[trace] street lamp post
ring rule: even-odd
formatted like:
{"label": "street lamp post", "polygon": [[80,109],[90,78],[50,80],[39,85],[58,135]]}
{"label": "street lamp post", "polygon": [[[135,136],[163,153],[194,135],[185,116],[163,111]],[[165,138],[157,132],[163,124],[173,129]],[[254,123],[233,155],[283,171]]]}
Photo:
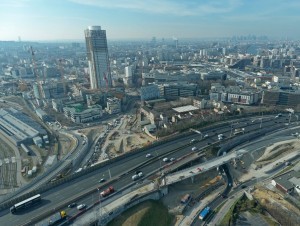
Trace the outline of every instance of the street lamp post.
{"label": "street lamp post", "polygon": [[260,125],[260,130],[262,128],[262,124],[263,116],[263,111],[262,114]]}

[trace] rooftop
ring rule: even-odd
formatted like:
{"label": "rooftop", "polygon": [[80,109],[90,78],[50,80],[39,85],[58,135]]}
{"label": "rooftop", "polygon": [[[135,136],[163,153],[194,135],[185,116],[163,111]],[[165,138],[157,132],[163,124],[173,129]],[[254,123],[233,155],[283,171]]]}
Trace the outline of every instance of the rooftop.
{"label": "rooftop", "polygon": [[188,112],[198,110],[200,109],[191,105],[186,105],[188,106],[176,107],[178,108],[173,108],[173,110],[179,113],[180,113]]}

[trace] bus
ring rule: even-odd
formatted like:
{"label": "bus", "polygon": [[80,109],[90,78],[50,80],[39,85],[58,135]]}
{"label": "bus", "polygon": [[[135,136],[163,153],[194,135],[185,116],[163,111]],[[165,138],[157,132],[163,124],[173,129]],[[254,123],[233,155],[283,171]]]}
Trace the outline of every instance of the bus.
{"label": "bus", "polygon": [[10,209],[10,212],[13,214],[19,210],[27,208],[41,201],[41,195],[39,194],[36,195],[31,197],[18,203],[13,205]]}
{"label": "bus", "polygon": [[199,217],[200,220],[205,220],[205,219],[208,215],[210,211],[210,207],[207,207],[205,208],[200,212]]}

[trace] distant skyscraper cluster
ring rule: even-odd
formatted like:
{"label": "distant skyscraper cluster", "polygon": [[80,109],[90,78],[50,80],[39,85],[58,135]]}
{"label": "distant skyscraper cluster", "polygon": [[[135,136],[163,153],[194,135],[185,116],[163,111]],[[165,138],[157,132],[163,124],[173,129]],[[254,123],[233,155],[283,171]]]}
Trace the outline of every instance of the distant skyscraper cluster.
{"label": "distant skyscraper cluster", "polygon": [[110,71],[109,66],[109,60],[107,43],[106,32],[105,30],[101,30],[101,26],[89,26],[85,31],[85,36],[87,51],[88,63],[89,67],[90,79],[91,89],[95,89],[111,87],[112,84]]}

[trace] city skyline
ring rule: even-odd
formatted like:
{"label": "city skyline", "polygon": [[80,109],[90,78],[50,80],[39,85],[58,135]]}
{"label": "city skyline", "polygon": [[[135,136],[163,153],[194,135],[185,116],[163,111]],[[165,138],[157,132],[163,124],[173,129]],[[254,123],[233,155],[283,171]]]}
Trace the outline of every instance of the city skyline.
{"label": "city skyline", "polygon": [[113,3],[103,0],[12,0],[0,0],[0,40],[12,40],[17,41],[19,37],[25,41],[85,40],[83,32],[90,25],[101,25],[107,32],[109,39],[113,40],[132,39],[149,39],[153,36],[160,38],[168,38],[177,37],[178,39],[193,38],[226,37],[251,34],[262,35],[279,38],[300,38],[300,31],[296,30],[299,19],[298,12],[300,8],[300,3],[296,0],[266,0],[262,1],[256,0],[251,1],[241,0],[204,0],[198,1],[166,0],[162,1],[156,0],[145,1],[131,0],[115,0]]}

